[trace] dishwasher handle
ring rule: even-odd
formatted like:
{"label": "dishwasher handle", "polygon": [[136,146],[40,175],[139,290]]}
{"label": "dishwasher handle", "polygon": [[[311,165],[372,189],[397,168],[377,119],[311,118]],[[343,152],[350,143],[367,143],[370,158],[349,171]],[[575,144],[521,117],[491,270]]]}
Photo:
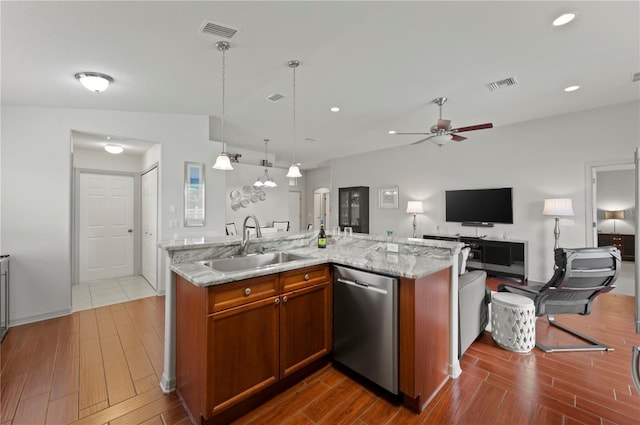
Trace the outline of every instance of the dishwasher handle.
{"label": "dishwasher handle", "polygon": [[336,280],[341,283],[362,289],[370,290],[376,292],[386,295],[388,292],[385,290],[379,288],[373,287],[366,283],[355,280],[349,280],[341,278],[337,278]]}

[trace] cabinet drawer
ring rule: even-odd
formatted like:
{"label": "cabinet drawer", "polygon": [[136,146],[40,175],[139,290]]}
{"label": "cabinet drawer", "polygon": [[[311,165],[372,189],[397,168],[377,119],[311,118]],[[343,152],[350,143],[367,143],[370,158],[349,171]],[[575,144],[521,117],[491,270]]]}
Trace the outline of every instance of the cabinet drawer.
{"label": "cabinet drawer", "polygon": [[612,242],[617,243],[615,242],[619,243],[623,241],[623,238],[619,236],[612,236],[611,239]]}
{"label": "cabinet drawer", "polygon": [[304,268],[281,273],[280,278],[282,286],[281,292],[285,292],[302,288],[331,280],[329,265],[320,265],[318,266],[313,266]]}
{"label": "cabinet drawer", "polygon": [[212,286],[208,288],[207,301],[207,313],[218,312],[229,308],[234,307],[265,298],[277,295],[279,287],[279,274],[273,274],[271,275],[263,276],[244,280],[240,282],[231,283]]}

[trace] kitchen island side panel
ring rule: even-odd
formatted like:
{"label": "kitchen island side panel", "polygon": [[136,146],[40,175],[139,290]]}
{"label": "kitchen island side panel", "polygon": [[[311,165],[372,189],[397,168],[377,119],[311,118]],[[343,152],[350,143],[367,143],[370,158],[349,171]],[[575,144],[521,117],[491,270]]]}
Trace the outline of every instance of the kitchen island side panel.
{"label": "kitchen island side panel", "polygon": [[403,393],[404,405],[420,413],[425,408],[449,378],[450,290],[451,269],[447,268],[418,279],[400,278],[399,285],[400,342],[399,389]]}
{"label": "kitchen island side panel", "polygon": [[176,276],[176,387],[179,395],[192,418],[196,423],[200,423],[201,417],[205,412],[205,381],[206,373],[205,369],[206,363],[206,316],[207,288],[197,287],[180,276]]}

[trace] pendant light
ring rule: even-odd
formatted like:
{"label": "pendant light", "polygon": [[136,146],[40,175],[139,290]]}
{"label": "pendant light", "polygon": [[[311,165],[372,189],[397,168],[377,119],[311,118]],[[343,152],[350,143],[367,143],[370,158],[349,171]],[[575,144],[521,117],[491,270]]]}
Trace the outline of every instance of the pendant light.
{"label": "pendant light", "polygon": [[233,170],[228,154],[226,151],[226,145],[224,139],[225,106],[225,53],[230,47],[230,43],[223,41],[221,41],[216,44],[217,49],[222,52],[222,112],[221,129],[222,151],[217,158],[215,163],[213,166],[214,169],[226,171]]}
{"label": "pendant light", "polygon": [[264,139],[265,145],[265,159],[262,164],[265,166],[264,175],[257,179],[253,186],[258,188],[262,187],[269,188],[277,187],[277,184],[269,177],[267,168],[269,165],[267,153],[267,146],[269,139]]}
{"label": "pendant light", "polygon": [[293,136],[293,161],[287,173],[286,177],[291,178],[297,178],[302,177],[300,170],[296,161],[295,149],[296,133],[296,77],[295,79],[296,72],[296,68],[300,65],[299,61],[295,60],[289,60],[288,65],[293,71]]}

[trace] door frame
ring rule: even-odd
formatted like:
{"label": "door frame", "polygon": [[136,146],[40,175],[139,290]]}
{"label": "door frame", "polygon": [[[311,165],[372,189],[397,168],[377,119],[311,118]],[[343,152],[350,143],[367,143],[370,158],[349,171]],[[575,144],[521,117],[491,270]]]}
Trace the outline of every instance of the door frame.
{"label": "door frame", "polygon": [[[135,210],[135,201],[140,203],[140,207],[138,215],[134,217],[134,225],[141,230],[138,234],[140,245],[139,259],[140,271],[140,275],[142,275],[142,225],[142,176],[156,168],[157,171],[156,186],[156,227],[155,231],[156,237],[159,237],[160,219],[160,169],[159,162],[156,162],[151,165],[140,172],[139,177],[139,182],[138,186],[139,194],[135,199],[134,204],[134,212]],[[156,247],[156,285],[154,289],[158,291],[160,276],[159,270],[161,263],[161,257],[158,253],[158,249]],[[134,272],[135,270],[135,263],[134,261]],[[135,195],[135,189],[134,191],[134,197]]]}
{"label": "door frame", "polygon": [[[630,170],[634,169],[634,161],[633,156],[629,159],[624,159],[600,162],[594,162],[586,164],[585,177],[585,192],[586,196],[585,203],[585,233],[586,247],[597,247],[597,205],[596,207],[597,195],[596,188],[597,184],[596,177],[598,172],[606,171],[625,170]],[[639,184],[636,180],[636,186]]]}
{"label": "door frame", "polygon": [[140,173],[104,170],[81,168],[73,168],[73,175],[71,193],[71,202],[72,206],[71,211],[71,275],[72,285],[77,285],[79,282],[79,246],[80,222],[79,218],[80,204],[80,174],[99,174],[117,176],[128,176],[133,177],[133,198],[134,203],[133,216],[134,229],[133,252],[133,274],[138,276],[141,272],[141,246],[142,242],[140,233],[141,213],[141,205],[140,196],[141,192],[140,183],[141,180]]}

